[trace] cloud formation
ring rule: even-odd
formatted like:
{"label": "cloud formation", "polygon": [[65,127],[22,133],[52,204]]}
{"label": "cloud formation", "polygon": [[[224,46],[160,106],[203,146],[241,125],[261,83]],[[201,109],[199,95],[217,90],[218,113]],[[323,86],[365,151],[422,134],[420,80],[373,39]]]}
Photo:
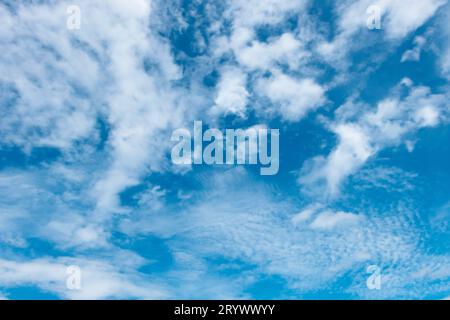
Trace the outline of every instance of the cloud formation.
{"label": "cloud formation", "polygon": [[[305,0],[243,0],[211,1],[109,0],[96,3],[78,0],[81,16],[80,29],[67,28],[69,1],[3,1],[0,5],[0,135],[0,298],[10,298],[12,290],[29,286],[48,294],[68,299],[260,298],[258,285],[268,279],[278,279],[283,289],[269,293],[274,298],[308,298],[320,289],[335,298],[443,298],[449,295],[448,206],[448,151],[450,43],[448,23],[449,4],[444,0],[366,0],[319,3]],[[262,126],[280,128],[280,173],[270,179],[256,176],[250,167],[179,167],[170,162],[171,132],[176,128],[191,127],[194,119],[226,128]],[[378,265],[383,275],[383,290],[373,292],[366,287],[367,265]],[[67,290],[67,266],[78,265],[82,272],[82,291]],[[381,14],[381,30],[367,29],[367,7],[377,5]]]}

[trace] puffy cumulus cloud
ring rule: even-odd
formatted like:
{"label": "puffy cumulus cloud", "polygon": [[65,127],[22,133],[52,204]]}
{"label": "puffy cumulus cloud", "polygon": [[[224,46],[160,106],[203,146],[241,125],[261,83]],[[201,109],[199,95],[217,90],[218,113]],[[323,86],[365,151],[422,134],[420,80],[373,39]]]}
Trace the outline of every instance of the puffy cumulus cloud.
{"label": "puffy cumulus cloud", "polygon": [[[309,3],[291,2],[287,4],[276,4],[269,6],[272,18],[265,17],[265,24],[261,23],[259,19],[244,19],[242,15],[233,10],[234,6],[226,13],[231,26],[229,33],[223,32],[213,33],[212,42],[215,49],[214,54],[222,58],[231,52],[234,59],[233,66],[237,62],[244,72],[249,74],[249,79],[265,84],[266,90],[261,90],[261,86],[247,88],[253,98],[269,98],[280,109],[285,121],[300,121],[311,110],[315,109],[324,102],[322,95],[332,86],[349,76],[345,74],[340,74],[331,82],[318,88],[319,84],[314,78],[320,75],[316,62],[321,61],[320,56],[314,55],[317,51],[323,55],[329,63],[329,67],[339,69],[344,66],[349,53],[367,44],[397,45],[409,34],[429,20],[446,1],[417,1],[411,14],[403,1],[378,1],[374,3],[370,1],[344,2],[333,4],[337,29],[335,33],[327,34],[315,17],[308,15]],[[382,24],[384,36],[367,37],[367,9],[371,4],[379,7],[383,17]],[[410,59],[417,59],[425,43],[424,35],[416,38],[416,47],[405,53],[403,61]],[[286,28],[281,17],[294,17],[298,17],[296,30]],[[293,94],[292,88],[302,89],[293,83],[310,84],[310,96],[300,95],[306,90],[298,90],[298,95]],[[262,39],[259,34],[261,28],[276,27],[277,32]],[[377,62],[383,61],[384,53],[373,59]],[[364,41],[352,41],[357,36],[364,37]],[[271,75],[272,82],[267,79],[267,74]],[[274,85],[282,82],[287,85]],[[288,101],[300,101],[294,104]],[[272,83],[275,88],[270,90]],[[332,38],[330,42],[324,40]],[[288,79],[293,81],[283,81]]]}
{"label": "puffy cumulus cloud", "polygon": [[[123,269],[113,266],[109,263],[105,261],[82,258],[41,258],[32,260],[14,259],[6,259],[0,259],[0,284],[5,288],[19,286],[35,286],[46,292],[54,293],[62,298],[79,300],[96,299],[128,298],[143,299],[160,299],[167,298],[168,294],[168,290],[162,286],[143,278],[129,268]],[[67,284],[70,274],[67,269],[71,266],[77,266],[80,271],[80,289],[76,290],[69,288]]]}
{"label": "puffy cumulus cloud", "polygon": [[[230,1],[223,20],[217,21],[211,29],[210,39],[213,59],[223,62],[229,67],[220,67],[221,79],[217,86],[218,96],[212,109],[213,114],[218,114],[218,110],[228,110],[232,113],[242,115],[243,106],[247,101],[247,96],[251,97],[248,109],[255,109],[257,115],[264,117],[265,113],[264,103],[253,103],[267,98],[274,103],[274,108],[283,120],[294,122],[302,119],[307,113],[321,106],[324,102],[325,89],[314,79],[317,74],[316,69],[312,63],[313,57],[307,48],[316,38],[311,26],[310,18],[306,15],[308,1],[269,1],[260,2],[236,1]],[[259,35],[259,28],[276,28],[280,30],[263,39]],[[282,24],[288,17],[292,17],[298,23],[298,28],[293,29]],[[242,84],[245,79],[257,86],[248,86],[244,91]],[[226,100],[222,98],[221,92],[228,93]],[[230,80],[230,69],[233,70],[233,81]],[[225,105],[233,104],[232,108]],[[231,84],[237,90],[232,90]],[[223,100],[227,103],[218,103]],[[268,79],[267,74],[271,75]]]}
{"label": "puffy cumulus cloud", "polygon": [[292,33],[285,33],[279,37],[270,40],[266,43],[254,40],[247,45],[242,45],[239,40],[232,39],[238,44],[235,48],[233,48],[236,55],[236,58],[242,65],[251,70],[271,70],[278,64],[284,64],[289,66],[293,69],[297,69],[302,59],[304,60],[308,55],[302,46],[299,40],[295,38]]}
{"label": "puffy cumulus cloud", "polygon": [[[350,103],[345,104],[336,113],[338,118],[330,126],[331,130],[338,136],[339,140],[338,144],[330,154],[326,157],[319,156],[306,163],[302,169],[299,181],[306,192],[316,192],[324,187],[328,190],[328,195],[335,196],[339,193],[340,186],[344,179],[355,172],[380,150],[389,146],[398,145],[407,134],[412,134],[421,128],[437,126],[446,116],[447,103],[445,94],[432,94],[430,88],[421,86],[413,86],[409,79],[405,79],[391,96],[381,101],[372,109],[361,111],[355,110],[362,105]],[[409,90],[408,94],[402,98],[399,92],[400,88]]]}
{"label": "puffy cumulus cloud", "polygon": [[257,84],[258,92],[262,95],[268,97],[273,104],[275,113],[280,114],[283,119],[289,121],[297,121],[304,117],[309,111],[312,111],[318,108],[324,104],[326,100],[325,95],[325,90],[322,86],[318,84],[312,79],[298,79],[282,74],[277,74],[272,77],[260,79]]}
{"label": "puffy cumulus cloud", "polygon": [[235,114],[244,118],[247,106],[249,93],[246,88],[247,82],[247,75],[238,68],[226,68],[221,74],[221,78],[217,90],[217,95],[215,101],[215,105],[208,111],[214,116],[231,114]]}

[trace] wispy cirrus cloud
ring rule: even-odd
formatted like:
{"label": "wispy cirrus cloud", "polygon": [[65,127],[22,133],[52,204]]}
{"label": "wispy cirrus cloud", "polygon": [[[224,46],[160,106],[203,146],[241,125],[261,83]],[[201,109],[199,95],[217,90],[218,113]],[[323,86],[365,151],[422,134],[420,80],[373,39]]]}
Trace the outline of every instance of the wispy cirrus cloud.
{"label": "wispy cirrus cloud", "polygon": [[[407,206],[400,205],[389,212],[380,211],[375,208],[358,208],[356,212],[344,212],[319,203],[306,208],[296,213],[298,206],[293,199],[278,200],[266,186],[252,183],[246,173],[238,170],[215,176],[203,182],[208,189],[210,185],[216,186],[213,190],[179,212],[169,212],[164,219],[153,217],[124,222],[123,230],[131,234],[149,233],[169,238],[172,249],[177,252],[187,252],[201,260],[219,256],[230,264],[237,260],[244,264],[254,273],[280,276],[286,279],[294,297],[301,297],[304,293],[319,287],[331,289],[337,280],[351,272],[356,272],[355,285],[348,293],[375,298],[377,294],[383,297],[422,297],[435,290],[441,292],[450,289],[445,284],[446,274],[433,273],[433,267],[444,271],[448,258],[444,256],[433,256],[432,260],[426,260],[427,252],[421,249],[421,234],[414,221],[414,215]],[[365,287],[366,267],[373,264],[381,266],[387,280],[381,293],[373,293]],[[411,293],[408,280],[413,276],[422,287]],[[424,289],[434,280],[442,282],[439,289]],[[244,286],[243,279],[236,275],[232,282]],[[430,279],[431,272],[436,278]],[[245,279],[246,273],[240,275]]]}

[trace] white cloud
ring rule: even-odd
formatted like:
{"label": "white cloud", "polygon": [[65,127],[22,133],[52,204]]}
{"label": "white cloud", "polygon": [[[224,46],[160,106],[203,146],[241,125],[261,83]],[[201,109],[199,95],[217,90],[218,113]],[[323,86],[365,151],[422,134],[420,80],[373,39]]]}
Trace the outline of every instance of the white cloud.
{"label": "white cloud", "polygon": [[352,178],[354,182],[354,187],[356,190],[377,189],[393,192],[398,192],[403,193],[415,189],[415,183],[418,175],[412,172],[405,171],[396,167],[388,167],[377,165],[375,161],[374,165],[369,165],[363,168],[355,174]]}
{"label": "white cloud", "polygon": [[414,0],[406,2],[401,0],[379,0],[375,1],[369,0],[360,0],[358,1],[346,1],[338,5],[338,11],[340,15],[339,26],[342,33],[349,36],[362,28],[367,28],[367,23],[368,16],[366,11],[371,5],[379,7],[384,18],[382,22],[382,28],[389,38],[396,39],[402,38],[422,25],[431,17],[434,15],[437,10],[447,2],[447,0]]}
{"label": "white cloud", "polygon": [[90,223],[86,217],[80,214],[65,212],[65,214],[61,216],[56,216],[41,227],[41,236],[45,236],[47,239],[52,241],[62,248],[71,248],[75,247],[81,249],[105,247],[109,247],[107,240],[109,234],[104,228],[104,227],[94,223]]}
{"label": "white cloud", "polygon": [[442,35],[443,35],[444,43],[441,44],[441,51],[439,59],[442,74],[450,80],[450,33],[449,29],[450,9],[450,4],[447,4],[439,20],[439,29]]}
{"label": "white cloud", "polygon": [[16,97],[8,102],[9,106],[3,109],[1,120],[2,143],[13,143],[29,148],[33,146],[52,146],[66,149],[76,140],[88,136],[93,129],[97,109],[76,90],[82,90],[89,94],[95,90],[99,67],[94,59],[85,51],[72,47],[70,35],[65,26],[65,7],[62,3],[53,7],[42,5],[19,6],[16,17],[5,7],[0,5],[0,20],[5,21],[2,28],[0,49],[4,52],[0,61],[0,82],[9,86],[17,93]]}
{"label": "white cloud", "polygon": [[[422,235],[413,221],[418,217],[411,209],[400,204],[390,211],[379,212],[374,208],[365,207],[358,210],[358,215],[333,209],[323,204],[314,204],[305,208],[298,214],[289,214],[298,211],[294,201],[284,196],[274,195],[270,187],[254,181],[242,170],[232,170],[204,178],[202,186],[210,191],[180,211],[169,213],[163,217],[152,217],[144,214],[137,219],[123,224],[123,230],[135,235],[150,234],[171,238],[171,251],[186,253],[205,263],[212,256],[221,258],[227,261],[238,261],[246,266],[255,266],[255,273],[278,276],[288,279],[289,287],[295,290],[297,298],[309,290],[330,288],[336,280],[351,270],[362,270],[362,280],[357,272],[355,282],[349,289],[362,296],[369,294],[361,288],[366,284],[365,265],[376,263],[392,267],[382,272],[392,280],[383,285],[383,296],[389,298],[422,297],[436,290],[430,282],[430,275],[434,271],[426,268],[434,265],[443,268],[448,258],[443,256],[428,257],[421,246]],[[249,283],[244,280],[248,274],[240,272],[230,282],[245,288]],[[410,282],[413,274],[419,291],[410,292]],[[433,275],[444,282],[449,277],[445,273]]]}
{"label": "white cloud", "polygon": [[[167,297],[168,291],[164,288],[143,279],[133,272],[118,269],[105,262],[87,259],[61,258],[56,259],[48,258],[42,258],[28,261],[0,259],[0,284],[4,287],[10,287],[28,285],[38,286],[41,290],[53,292],[64,298],[80,300],[123,298],[152,299],[162,299]],[[73,265],[79,266],[81,271],[81,290],[69,290],[66,285],[68,277],[67,268]]]}
{"label": "white cloud", "polygon": [[257,85],[260,94],[268,97],[274,104],[274,111],[282,116],[283,119],[287,121],[298,121],[304,117],[307,113],[316,109],[324,104],[326,100],[324,88],[311,79],[296,79],[283,74],[277,74],[270,78],[264,78],[259,81]]}
{"label": "white cloud", "polygon": [[305,51],[302,47],[300,41],[295,38],[292,33],[285,33],[276,39],[272,39],[267,43],[262,43],[255,40],[251,41],[250,45],[234,47],[234,50],[237,60],[244,66],[252,70],[269,70],[273,68],[275,63],[286,64],[294,69],[298,68],[300,62],[307,55]]}
{"label": "white cloud", "polygon": [[267,24],[273,25],[282,22],[285,17],[290,14],[294,14],[304,9],[308,1],[304,0],[289,0],[285,1],[269,0],[230,0],[230,5],[228,14],[232,15],[234,18],[234,27],[253,27],[258,25]]}
{"label": "white cloud", "polygon": [[[79,139],[89,139],[96,143],[97,118],[101,116],[105,119],[110,131],[105,157],[104,174],[93,188],[93,197],[97,199],[98,215],[121,210],[117,194],[138,181],[143,173],[153,170],[161,170],[165,146],[156,138],[172,125],[179,125],[182,120],[183,106],[177,92],[170,82],[180,78],[181,72],[173,60],[168,44],[158,35],[158,31],[150,29],[152,14],[150,2],[143,0],[133,0],[125,5],[122,1],[112,0],[99,3],[80,1],[76,4],[81,8],[81,29],[68,31],[66,24],[68,1],[22,5],[17,5],[17,13],[13,14],[4,6],[0,6],[0,19],[6,22],[1,35],[4,54],[0,62],[0,81],[7,84],[17,91],[17,100],[11,99],[10,105],[1,118],[2,142],[22,145],[26,151],[36,146],[54,146],[68,152]],[[151,72],[144,69],[146,62],[154,68]]]}
{"label": "white cloud", "polygon": [[[336,196],[339,192],[339,188],[344,178],[352,174],[358,169],[375,153],[375,149],[371,145],[369,139],[364,131],[359,126],[352,124],[341,124],[332,129],[339,136],[339,144],[327,158],[319,157],[314,158],[310,163],[303,167],[300,183],[307,186],[313,185],[324,180],[326,193],[332,196]],[[321,183],[319,189],[314,191],[322,194],[323,188]]]}
{"label": "white cloud", "polygon": [[422,127],[433,127],[437,125],[438,125],[440,115],[438,110],[433,106],[424,106],[416,111],[414,116],[414,120]]}
{"label": "white cloud", "polygon": [[[381,33],[387,41],[395,42],[403,40],[406,36],[420,27],[435,15],[435,14],[448,0],[414,0],[410,1],[396,0],[359,0],[357,1],[343,1],[336,4],[336,12],[338,16],[338,30],[337,34],[332,41],[324,41],[318,44],[318,52],[328,61],[334,63],[334,66],[339,68],[346,64],[345,59],[348,53],[355,48],[372,44],[379,45],[376,41],[381,38],[370,38],[368,32],[367,21],[369,17],[366,10],[371,6],[375,6],[379,8],[382,15],[381,26]],[[365,39],[364,43],[352,40],[362,33],[366,33]],[[390,43],[383,43],[384,47]]]}
{"label": "white cloud", "polygon": [[[440,123],[440,115],[446,107],[446,96],[438,94],[432,94],[427,87],[416,87],[407,86],[410,95],[401,100],[395,93],[390,97],[378,103],[376,109],[362,112],[356,121],[349,120],[355,116],[351,113],[345,112],[337,112],[338,119],[331,126],[332,131],[339,137],[339,143],[327,158],[317,157],[311,160],[303,167],[299,181],[305,187],[305,191],[311,191],[323,195],[323,187],[327,191],[326,195],[335,196],[339,193],[339,187],[344,179],[355,172],[380,150],[387,147],[398,145],[406,134],[413,133],[423,127],[434,127]],[[353,104],[345,104],[343,108],[347,108]],[[348,120],[346,116],[352,116]],[[399,86],[403,86],[403,81]]]}
{"label": "white cloud", "polygon": [[316,214],[317,210],[321,208],[321,206],[319,205],[312,205],[314,206],[310,206],[304,209],[300,212],[292,217],[292,223],[295,225],[297,225],[305,222],[311,219],[315,212]]}
{"label": "white cloud", "polygon": [[[259,97],[268,97],[274,104],[275,113],[279,113],[286,121],[298,121],[309,111],[316,109],[324,103],[325,89],[314,80],[316,74],[310,62],[312,58],[306,47],[315,38],[307,21],[306,8],[308,1],[301,0],[277,1],[272,0],[256,1],[230,1],[230,6],[225,13],[226,20],[216,22],[211,37],[214,58],[219,61],[223,59],[230,60],[228,68],[223,68],[221,78],[226,80],[220,81],[217,89],[219,94],[212,109],[212,114],[219,114],[218,110],[226,109],[242,115],[243,106],[247,101],[246,96]],[[258,37],[258,27],[272,25],[280,26],[287,16],[306,18],[298,23],[306,26],[300,30],[280,32],[263,40]],[[251,86],[247,88],[241,84],[248,81],[259,84],[255,87]],[[258,115],[263,114],[257,105],[249,105],[248,109],[255,108]],[[286,68],[292,71],[296,70],[296,75],[289,75],[281,68]],[[231,20],[230,34],[220,31],[227,28]],[[228,93],[225,100],[220,92]],[[265,73],[273,75],[269,78],[264,78]],[[229,69],[233,70],[233,78],[229,74]],[[235,89],[231,90],[231,83]],[[235,79],[232,83],[230,78]],[[217,103],[222,101],[226,103]]]}
{"label": "white cloud", "polygon": [[380,1],[381,6],[385,5],[388,16],[386,30],[390,38],[400,38],[415,30],[426,22],[429,18],[433,16],[438,9],[448,2],[445,0],[414,0],[406,2],[401,0],[393,0],[389,1]]}
{"label": "white cloud", "polygon": [[230,114],[235,114],[244,118],[249,94],[246,88],[247,75],[238,68],[226,68],[221,74],[221,78],[217,90],[217,95],[215,101],[215,105],[208,111],[214,116]]}
{"label": "white cloud", "polygon": [[[256,280],[255,272],[284,277],[298,292],[327,288],[338,278],[369,262],[388,265],[386,290],[382,294],[387,297],[423,296],[437,290],[430,279],[447,280],[447,256],[429,256],[421,245],[426,237],[414,224],[416,218],[407,207],[371,215],[370,208],[346,211],[323,204],[311,205],[299,211],[297,202],[269,186],[253,182],[244,170],[230,170],[222,175],[203,177],[201,193],[189,193],[178,208],[166,207],[164,191],[153,185],[136,197],[138,209],[122,207],[118,194],[126,188],[139,183],[146,173],[165,170],[166,131],[196,116],[195,88],[180,89],[182,71],[175,63],[169,45],[154,28],[154,2],[140,0],[93,3],[81,0],[82,30],[69,32],[65,27],[67,1],[18,5],[17,17],[0,4],[0,46],[4,53],[0,62],[0,86],[8,85],[8,95],[0,100],[9,102],[0,121],[3,143],[20,145],[25,151],[37,146],[54,146],[64,151],[62,162],[29,172],[3,172],[0,176],[0,242],[8,247],[25,248],[34,236],[49,241],[55,248],[88,253],[95,248],[104,253],[105,261],[101,257],[20,259],[0,258],[0,286],[7,288],[22,285],[34,285],[64,297],[78,299],[134,298],[155,299],[171,297],[203,298],[245,298],[244,290]],[[231,19],[230,37],[218,25],[211,43],[225,45],[211,57],[201,57],[198,64],[206,63],[205,69],[218,67],[221,78],[213,95],[214,104],[210,112],[215,118],[230,113],[245,116],[254,93],[272,101],[267,113],[280,115],[284,121],[298,121],[326,103],[325,86],[319,84],[310,68],[311,54],[304,49],[321,37],[283,29],[284,17],[304,14],[306,1],[241,1],[233,1],[224,16]],[[323,194],[337,195],[343,182],[383,148],[397,145],[420,128],[438,126],[443,119],[444,95],[433,94],[429,88],[416,86],[408,79],[402,83],[410,91],[406,97],[396,92],[374,106],[349,101],[349,110],[340,109],[329,128],[338,137],[338,144],[327,156],[315,158],[306,166],[301,180],[305,187],[322,183],[316,190]],[[109,239],[117,223],[128,235],[157,235],[167,241],[176,265],[157,280],[135,271],[147,261],[137,255],[117,249]],[[421,25],[435,13],[440,1],[423,0],[409,17],[406,2],[384,0],[387,38],[399,39]],[[348,42],[366,20],[364,0],[357,7],[345,2],[336,9],[341,19],[338,37],[323,46],[332,54],[351,47]],[[212,256],[255,266],[255,271],[239,272],[239,276],[227,278],[215,275],[207,261]],[[82,292],[70,292],[65,289],[66,264],[80,264],[85,278]],[[398,172],[384,171],[371,172],[366,184],[391,185]],[[106,122],[109,136],[103,151],[94,150],[99,140],[96,125],[99,116]],[[280,27],[282,31],[265,41],[257,40],[256,29],[263,24]],[[351,288],[361,297],[368,294],[358,286],[366,283],[357,278]],[[231,61],[224,67],[217,63],[225,56]],[[417,283],[417,291],[409,291],[411,278]],[[77,141],[90,140],[81,147]],[[112,212],[124,214],[111,217]]]}
{"label": "white cloud", "polygon": [[330,230],[336,227],[344,226],[348,226],[356,223],[360,220],[359,216],[351,213],[341,212],[335,212],[325,211],[316,217],[309,227],[320,230],[322,229],[326,230]]}
{"label": "white cloud", "polygon": [[414,61],[419,61],[420,59],[422,50],[426,44],[426,40],[425,38],[421,36],[417,36],[414,40],[414,46],[412,49],[405,51],[403,55],[402,54],[401,62]]}
{"label": "white cloud", "polygon": [[[3,172],[0,176],[0,190],[4,195],[0,201],[0,230],[2,234],[0,241],[16,247],[26,247],[28,239],[35,238],[45,239],[52,242],[59,248],[89,248],[108,247],[107,238],[109,232],[97,223],[89,220],[89,212],[78,209],[83,206],[89,207],[89,203],[84,199],[85,195],[79,188],[84,184],[78,181],[74,183],[67,180],[51,171],[43,169],[32,172],[19,172],[11,173]],[[60,188],[58,193],[53,190],[54,184],[65,185]]]}
{"label": "white cloud", "polygon": [[362,218],[361,216],[351,213],[340,211],[335,212],[331,210],[323,208],[323,205],[316,204],[306,208],[292,218],[292,222],[295,226],[308,225],[310,229],[319,230],[324,230],[331,231],[335,228],[346,227],[357,224]]}

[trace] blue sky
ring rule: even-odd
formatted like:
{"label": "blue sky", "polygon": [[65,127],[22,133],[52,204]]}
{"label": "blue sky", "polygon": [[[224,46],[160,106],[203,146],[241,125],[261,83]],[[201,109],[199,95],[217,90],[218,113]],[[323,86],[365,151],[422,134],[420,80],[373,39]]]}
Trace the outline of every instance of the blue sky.
{"label": "blue sky", "polygon": [[[0,298],[12,299],[450,299],[450,112],[449,97],[450,63],[449,1],[445,0],[363,0],[351,1],[265,0],[201,0],[15,1],[1,0],[0,9]],[[280,170],[275,176],[261,176],[256,166],[177,166],[170,160],[173,130],[193,127],[194,121],[203,121],[204,127],[245,129],[260,126],[280,130]],[[81,289],[67,288],[68,266],[78,266],[81,271]],[[381,275],[381,286],[375,290],[368,285],[368,266],[377,266]],[[368,7],[379,8],[381,29],[368,29]],[[75,16],[79,27],[70,27]]]}

